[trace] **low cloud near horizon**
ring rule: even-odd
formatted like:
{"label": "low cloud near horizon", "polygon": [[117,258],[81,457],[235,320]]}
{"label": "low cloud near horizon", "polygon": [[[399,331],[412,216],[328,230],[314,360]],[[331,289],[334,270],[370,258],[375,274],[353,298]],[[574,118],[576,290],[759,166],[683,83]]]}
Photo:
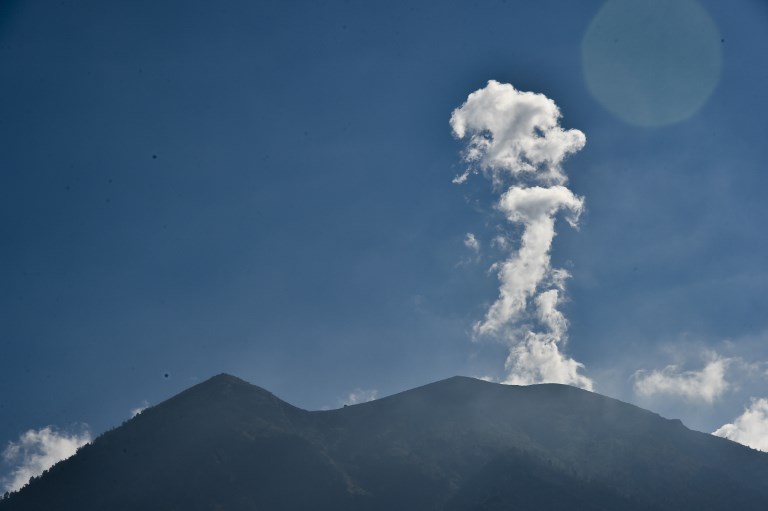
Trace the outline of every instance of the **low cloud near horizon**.
{"label": "low cloud near horizon", "polygon": [[721,398],[731,385],[726,376],[728,367],[734,360],[710,353],[709,359],[701,370],[683,370],[677,365],[669,365],[660,370],[639,370],[634,375],[634,390],[637,395],[644,398],[651,398],[657,396],[669,396],[681,398],[693,402],[700,402],[710,404]]}
{"label": "low cloud near horizon", "polygon": [[743,414],[736,418],[733,422],[724,425],[711,434],[722,437],[768,453],[768,399],[763,398],[761,399],[753,399],[749,407],[746,408]]}
{"label": "low cloud near horizon", "polygon": [[10,442],[2,453],[3,462],[13,467],[10,472],[10,476],[2,479],[3,491],[11,492],[19,490],[29,482],[30,478],[38,476],[60,461],[70,457],[76,453],[77,449],[91,441],[91,434],[85,427],[81,432],[70,433],[58,430],[51,425],[38,430],[31,429],[21,435],[16,442]]}
{"label": "low cloud near horizon", "polygon": [[356,389],[349,393],[339,401],[340,405],[345,406],[354,405],[372,401],[378,398],[378,389]]}
{"label": "low cloud near horizon", "polygon": [[138,415],[143,412],[143,411],[149,407],[149,405],[148,401],[144,400],[143,400],[141,404],[137,407],[130,410],[130,414],[131,418],[132,418]]}

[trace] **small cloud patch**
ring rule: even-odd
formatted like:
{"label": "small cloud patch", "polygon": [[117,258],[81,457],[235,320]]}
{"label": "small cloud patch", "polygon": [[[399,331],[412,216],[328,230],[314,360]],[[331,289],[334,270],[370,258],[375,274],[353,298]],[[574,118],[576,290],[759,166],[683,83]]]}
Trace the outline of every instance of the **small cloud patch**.
{"label": "small cloud patch", "polygon": [[476,254],[480,252],[480,244],[473,233],[469,232],[471,233],[467,233],[464,239],[464,245]]}
{"label": "small cloud patch", "polygon": [[366,389],[357,389],[347,394],[344,398],[339,400],[339,404],[343,406],[354,405],[358,404],[372,401],[377,398],[378,392],[376,389],[364,390]]}
{"label": "small cloud patch", "polygon": [[677,397],[690,401],[697,401],[711,404],[722,396],[731,387],[726,378],[726,371],[732,360],[715,355],[711,355],[711,360],[700,370],[682,370],[676,365],[669,365],[663,369],[650,371],[640,370],[635,373],[634,391],[637,395],[647,398],[662,395]]}
{"label": "small cloud patch", "polygon": [[144,411],[145,409],[149,407],[149,403],[145,400],[143,400],[141,404],[137,407],[130,410],[130,414],[131,418],[132,418],[138,415]]}

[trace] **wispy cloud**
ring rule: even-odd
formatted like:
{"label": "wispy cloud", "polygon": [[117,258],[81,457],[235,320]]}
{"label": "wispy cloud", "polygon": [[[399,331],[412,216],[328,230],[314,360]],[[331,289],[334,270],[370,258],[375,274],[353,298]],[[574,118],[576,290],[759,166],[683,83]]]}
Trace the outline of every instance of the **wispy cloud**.
{"label": "wispy cloud", "polygon": [[145,400],[143,400],[141,404],[137,407],[130,410],[131,419],[132,418],[138,415],[144,411],[145,409],[149,407],[149,403]]}
{"label": "wispy cloud", "polygon": [[377,398],[378,392],[376,389],[356,389],[349,393],[343,398],[339,400],[340,405],[346,406],[349,405],[354,405],[372,401]]}
{"label": "wispy cloud", "polygon": [[83,445],[91,441],[90,432],[86,429],[80,432],[72,433],[58,431],[51,425],[38,430],[32,429],[22,434],[16,442],[10,442],[2,454],[4,462],[12,466],[10,475],[2,480],[5,491],[15,491],[26,485],[31,477],[39,475],[58,462],[71,456]]}
{"label": "wispy cloud", "polygon": [[731,423],[725,424],[714,432],[713,435],[723,437],[762,451],[768,452],[768,399],[764,398],[760,399],[753,399],[749,407],[745,409],[744,413],[738,417]]}
{"label": "wispy cloud", "polygon": [[525,384],[543,382],[568,383],[591,389],[594,383],[579,372],[584,366],[562,353],[562,347],[566,344],[568,321],[556,307],[563,301],[568,271],[551,267],[550,252],[555,233],[555,223],[558,213],[563,212],[568,223],[576,228],[585,201],[563,185],[568,181],[561,166],[564,159],[584,146],[586,138],[579,130],[564,130],[559,124],[561,114],[556,104],[544,95],[516,90],[513,86],[491,80],[486,87],[469,95],[466,102],[452,113],[450,123],[455,136],[468,141],[463,157],[468,166],[467,171],[453,180],[462,184],[472,174],[481,173],[490,178],[495,189],[505,189],[496,207],[511,224],[523,227],[519,247],[503,236],[494,239],[495,246],[508,252],[506,259],[494,264],[500,283],[499,296],[474,328],[475,335],[492,337],[508,343],[511,348],[505,366],[508,372],[507,383]]}
{"label": "wispy cloud", "polygon": [[672,396],[695,402],[713,403],[719,398],[731,387],[726,377],[727,369],[734,360],[712,353],[708,355],[710,359],[701,370],[683,370],[677,365],[670,365],[660,370],[649,371],[645,370],[637,371],[634,375],[634,392],[641,397],[650,398],[656,396]]}
{"label": "wispy cloud", "polygon": [[480,244],[473,233],[469,232],[471,233],[467,233],[464,239],[464,245],[476,254],[480,252]]}

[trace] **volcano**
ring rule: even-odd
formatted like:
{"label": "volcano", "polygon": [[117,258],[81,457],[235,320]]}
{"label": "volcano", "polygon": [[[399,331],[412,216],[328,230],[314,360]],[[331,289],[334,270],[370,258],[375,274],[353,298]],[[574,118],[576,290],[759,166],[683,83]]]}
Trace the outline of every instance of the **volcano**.
{"label": "volcano", "polygon": [[0,502],[0,511],[55,510],[101,511],[138,510],[537,510],[768,510],[768,455],[721,438],[687,429],[682,423],[605,396],[564,385],[507,386],[464,377],[455,377],[371,402],[327,411],[304,411],[281,400],[268,391],[225,373],[196,385],[107,432]]}

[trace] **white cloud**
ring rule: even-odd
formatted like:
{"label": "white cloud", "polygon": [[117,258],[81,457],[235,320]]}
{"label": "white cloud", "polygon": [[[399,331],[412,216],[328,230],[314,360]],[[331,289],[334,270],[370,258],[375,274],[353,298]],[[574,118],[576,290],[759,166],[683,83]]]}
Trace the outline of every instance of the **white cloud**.
{"label": "white cloud", "polygon": [[480,249],[480,245],[478,241],[473,233],[467,233],[464,240],[464,245],[475,253],[479,253]]}
{"label": "white cloud", "polygon": [[515,385],[527,385],[537,383],[560,383],[574,385],[591,391],[594,385],[591,379],[578,372],[583,369],[584,365],[568,357],[560,351],[558,345],[559,339],[551,334],[528,332],[524,341],[517,343],[511,347],[505,366],[509,373],[503,383]]}
{"label": "white cloud", "polygon": [[[470,94],[466,102],[452,113],[450,124],[457,138],[469,138],[463,157],[471,169],[454,179],[454,183],[463,183],[472,172],[482,171],[497,188],[507,181],[513,183],[500,197],[497,208],[510,223],[523,226],[518,250],[504,235],[494,238],[493,245],[509,253],[505,260],[492,264],[491,271],[496,271],[500,282],[498,298],[488,309],[483,319],[474,325],[474,336],[490,336],[509,344],[510,350],[505,366],[508,372],[506,383],[523,384],[546,382],[566,383],[592,389],[592,380],[578,373],[584,366],[564,354],[560,349],[566,344],[568,321],[556,307],[563,300],[565,280],[570,276],[565,270],[550,267],[550,252],[555,234],[556,215],[562,211],[568,223],[576,228],[585,201],[563,185],[567,180],[561,166],[563,159],[585,146],[585,135],[577,130],[564,130],[559,126],[560,112],[556,104],[544,95],[518,91],[512,85],[489,81],[486,87]],[[531,180],[548,186],[527,186]]]}
{"label": "white cloud", "polygon": [[452,181],[453,184],[462,184],[467,181],[468,178],[470,173],[469,170],[467,170],[461,174],[456,176]]}
{"label": "white cloud", "polygon": [[340,400],[340,404],[344,406],[350,405],[354,405],[358,404],[372,401],[377,398],[378,392],[376,389],[364,390],[366,389],[356,389],[348,394],[344,398]]}
{"label": "white cloud", "polygon": [[559,297],[559,292],[556,288],[540,293],[536,298],[537,315],[540,322],[545,325],[555,338],[559,339],[565,336],[568,326],[568,322],[565,317],[557,308]]}
{"label": "white cloud", "polygon": [[[450,124],[457,138],[470,137],[464,157],[467,162],[478,165],[481,170],[489,172],[496,182],[503,174],[518,175],[522,173],[537,174],[547,182],[564,183],[566,179],[560,167],[566,156],[579,150],[585,145],[586,139],[582,132],[574,129],[564,130],[559,126],[560,110],[554,102],[542,94],[518,91],[512,85],[490,80],[485,88],[476,91],[469,95],[466,102],[452,113]],[[467,172],[453,181],[461,184],[468,177]]]}
{"label": "white cloud", "polygon": [[3,479],[4,491],[15,491],[25,486],[31,477],[37,476],[58,462],[75,454],[78,448],[91,441],[90,433],[86,430],[79,433],[69,433],[57,431],[51,425],[39,430],[30,430],[22,434],[17,442],[10,442],[2,454],[3,460],[14,467],[11,471],[10,476]]}
{"label": "white cloud", "polygon": [[498,265],[498,277],[500,281],[499,297],[486,313],[484,320],[477,323],[474,328],[476,333],[483,335],[501,335],[505,328],[517,328],[516,324],[528,310],[530,300],[547,278],[556,275],[562,275],[562,270],[556,272],[550,266],[550,249],[555,233],[554,227],[555,223],[554,215],[560,209],[568,209],[571,214],[571,221],[575,222],[583,207],[583,199],[575,196],[567,188],[560,186],[549,188],[534,187],[528,188],[513,187],[502,196],[498,208],[504,212],[510,222],[522,223],[524,227],[520,249]]}
{"label": "white cloud", "polygon": [[768,399],[763,398],[761,399],[753,399],[750,406],[738,417],[732,423],[726,424],[715,431],[713,435],[723,437],[753,448],[763,451],[768,452]]}
{"label": "white cloud", "polygon": [[[593,390],[593,381],[578,372],[584,368],[582,364],[564,355],[557,345],[566,343],[568,322],[564,315],[557,308],[560,293],[558,289],[551,289],[539,294],[535,299],[537,320],[547,329],[544,333],[527,332],[523,342],[517,343],[511,349],[505,365],[510,374],[504,383],[519,385],[535,383],[563,383],[578,386],[589,390]],[[559,277],[566,278],[561,274],[566,273],[561,269]]]}
{"label": "white cloud", "polygon": [[492,246],[497,248],[501,250],[506,250],[509,245],[509,241],[504,235],[498,235],[493,238],[491,242]]}
{"label": "white cloud", "polygon": [[148,409],[149,403],[145,400],[143,400],[140,406],[137,407],[130,410],[131,419],[132,418],[138,415],[143,412],[147,407]]}
{"label": "white cloud", "polygon": [[641,370],[635,373],[634,392],[640,396],[647,398],[662,395],[677,397],[692,401],[699,401],[707,403],[712,403],[719,398],[729,389],[730,385],[726,378],[726,371],[732,360],[712,353],[711,358],[701,370],[682,370],[676,365],[670,365],[660,370],[649,371]]}

